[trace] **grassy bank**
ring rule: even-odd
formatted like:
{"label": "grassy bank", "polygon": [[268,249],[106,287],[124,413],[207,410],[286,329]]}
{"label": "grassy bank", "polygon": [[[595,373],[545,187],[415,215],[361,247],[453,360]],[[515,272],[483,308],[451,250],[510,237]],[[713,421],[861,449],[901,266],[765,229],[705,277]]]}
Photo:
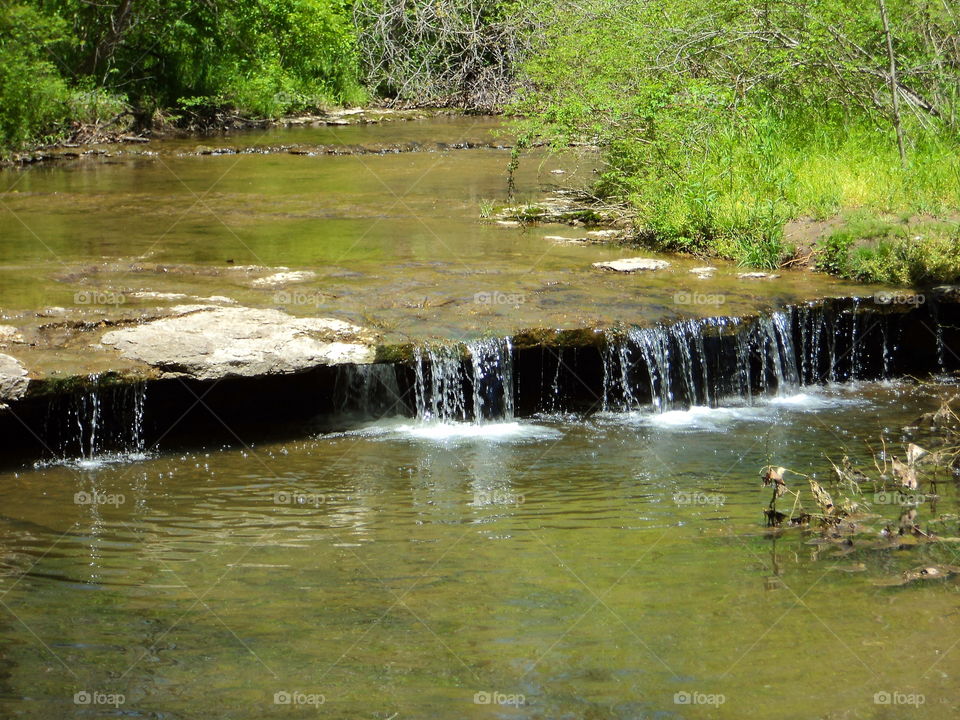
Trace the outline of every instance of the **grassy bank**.
{"label": "grassy bank", "polygon": [[[588,142],[601,148],[603,163],[593,191],[604,200],[624,205],[635,218],[637,238],[655,247],[732,259],[746,265],[771,268],[803,259],[838,274],[864,279],[906,283],[956,280],[960,266],[960,243],[955,222],[960,210],[960,47],[960,15],[950,7],[914,0],[878,2],[825,0],[815,3],[685,0],[624,4],[593,0],[553,26],[526,67],[528,88],[514,106],[523,143],[548,143],[559,151],[572,142]],[[807,232],[787,232],[804,225]]]}

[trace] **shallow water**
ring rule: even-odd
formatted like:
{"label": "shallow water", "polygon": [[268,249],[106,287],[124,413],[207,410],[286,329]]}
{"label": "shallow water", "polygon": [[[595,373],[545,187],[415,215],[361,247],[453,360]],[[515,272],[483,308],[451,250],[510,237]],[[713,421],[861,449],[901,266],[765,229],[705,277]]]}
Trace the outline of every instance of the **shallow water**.
{"label": "shallow water", "polygon": [[[696,258],[671,258],[670,270],[626,276],[594,269],[591,263],[652,252],[632,248],[559,243],[544,236],[582,238],[586,229],[561,226],[505,227],[480,220],[481,208],[537,200],[558,189],[581,187],[591,180],[595,158],[587,152],[560,157],[534,153],[521,164],[512,198],[506,182],[510,151],[487,148],[357,156],[303,156],[284,153],[207,156],[183,155],[199,143],[196,139],[150,144],[156,157],[92,159],[0,172],[0,316],[17,325],[48,305],[66,309],[69,318],[139,310],[219,295],[250,306],[277,307],[295,315],[331,315],[382,331],[388,340],[477,337],[490,333],[505,335],[527,327],[574,328],[648,323],[679,317],[747,313],[789,302],[870,290],[802,272],[786,272],[775,282],[737,280],[738,267],[719,261],[716,277],[704,281],[687,271],[705,262]],[[375,142],[497,140],[499,123],[488,118],[441,118],[373,126],[275,129],[202,140],[205,145],[234,147]],[[308,281],[257,288],[243,266],[316,272]],[[141,293],[181,293],[168,302]]]}
{"label": "shallow water", "polygon": [[[110,716],[180,718],[315,716],[341,718],[768,718],[947,718],[958,711],[957,581],[949,580],[887,588],[873,584],[927,562],[960,564],[952,547],[850,551],[809,543],[817,536],[790,530],[778,538],[764,530],[762,512],[770,492],[759,487],[759,469],[770,462],[829,478],[824,452],[871,464],[864,442],[902,443],[901,427],[937,404],[934,391],[896,383],[807,388],[799,395],[683,411],[561,415],[487,424],[425,424],[402,418],[363,423],[353,430],[280,445],[149,457],[139,462],[52,466],[0,475],[2,574],[0,578],[0,716],[36,718]],[[954,483],[940,483],[938,499],[919,505],[920,523],[960,510]],[[898,506],[873,505],[896,528]],[[960,535],[955,519],[939,528],[944,535]],[[874,694],[887,692],[899,704],[876,704]],[[117,712],[106,705],[111,694],[124,696]],[[77,706],[73,695],[86,691],[93,703]]]}

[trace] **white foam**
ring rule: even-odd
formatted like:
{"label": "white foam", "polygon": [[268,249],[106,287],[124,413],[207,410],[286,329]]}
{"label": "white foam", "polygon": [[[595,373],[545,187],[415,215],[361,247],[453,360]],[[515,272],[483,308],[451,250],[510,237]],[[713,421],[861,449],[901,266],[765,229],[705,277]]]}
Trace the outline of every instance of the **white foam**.
{"label": "white foam", "polygon": [[685,410],[673,410],[657,413],[642,414],[641,423],[655,427],[673,429],[718,429],[733,422],[756,419],[763,416],[763,409],[754,407],[718,407],[694,406]]}
{"label": "white foam", "polygon": [[[754,396],[754,405],[723,405],[719,407],[695,406],[685,409],[678,409],[658,412],[653,408],[640,411],[599,413],[597,417],[602,423],[639,425],[674,430],[718,430],[733,423],[775,418],[780,413],[815,412],[835,407],[862,404],[866,401],[861,398],[840,394],[821,387],[813,387],[804,392],[780,396]],[[727,402],[736,403],[736,398],[728,398]]]}
{"label": "white foam", "polygon": [[797,393],[792,395],[774,396],[766,399],[767,404],[794,410],[817,410],[835,407],[861,404],[865,401],[861,398],[829,391],[823,388],[817,388],[810,391]]}
{"label": "white foam", "polygon": [[550,439],[562,436],[561,432],[553,428],[533,423],[516,421],[475,423],[461,422],[436,422],[382,421],[347,433],[372,437],[385,437],[390,439],[409,438],[443,443],[474,440],[500,442]]}
{"label": "white foam", "polygon": [[125,453],[106,453],[87,458],[68,458],[40,461],[34,462],[34,468],[39,469],[58,466],[69,467],[80,470],[95,470],[112,465],[118,464],[142,462],[150,458],[151,454],[144,452],[129,452]]}

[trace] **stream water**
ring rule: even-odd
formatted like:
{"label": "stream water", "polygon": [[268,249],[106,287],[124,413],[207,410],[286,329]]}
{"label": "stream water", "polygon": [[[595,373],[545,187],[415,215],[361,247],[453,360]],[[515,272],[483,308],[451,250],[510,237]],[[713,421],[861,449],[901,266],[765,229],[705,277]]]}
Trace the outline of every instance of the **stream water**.
{"label": "stream water", "polygon": [[[824,452],[868,461],[867,442],[902,440],[899,428],[937,404],[928,390],[896,383],[826,386],[722,408],[498,419],[480,424],[406,418],[385,419],[348,432],[282,444],[151,457],[138,463],[81,463],[52,466],[0,476],[0,546],[3,550],[0,703],[4,717],[111,716],[112,707],[75,704],[75,693],[124,696],[117,715],[166,718],[285,717],[296,711],[326,717],[727,718],[758,717],[947,718],[957,709],[957,590],[952,580],[893,588],[875,585],[912,566],[957,561],[952,547],[849,549],[816,544],[817,533],[768,534],[761,513],[770,493],[759,486],[759,468],[771,462],[828,477]],[[948,482],[918,508],[922,523],[960,510],[954,484]],[[875,693],[923,696],[923,705],[876,705]],[[872,508],[896,527],[900,506],[879,504]],[[275,704],[275,693],[295,693],[305,708]],[[939,532],[959,534],[955,519]]]}
{"label": "stream water", "polygon": [[[909,499],[865,485],[876,532],[851,544],[824,542],[815,530],[765,528],[760,470],[771,463],[830,482],[829,456],[872,468],[881,446],[930,441],[923,430],[904,430],[955,390],[948,384],[889,379],[912,350],[886,325],[817,315],[817,311],[763,314],[747,333],[733,333],[740,321],[683,319],[661,327],[633,326],[674,311],[677,278],[600,278],[579,266],[624,250],[545,245],[540,236],[476,224],[476,200],[499,195],[504,154],[491,149],[369,157],[306,158],[297,156],[180,157],[181,141],[155,159],[32,170],[3,201],[24,223],[4,226],[0,303],[22,309],[57,303],[96,276],[117,288],[219,294],[254,303],[266,293],[210,273],[145,273],[109,264],[138,254],[195,268],[245,262],[327,269],[315,285],[338,297],[310,296],[326,311],[406,323],[403,336],[467,336],[467,344],[420,343],[407,370],[385,365],[343,369],[336,392],[349,421],[336,433],[305,426],[299,440],[160,451],[143,439],[152,391],[130,386],[107,405],[124,418],[120,454],[106,450],[103,397],[95,386],[71,399],[55,420],[63,443],[57,460],[0,472],[0,717],[260,718],[264,717],[403,718],[950,718],[960,711],[956,579],[891,585],[906,569],[960,563],[960,545],[886,542],[878,532],[915,510],[917,523],[946,537],[960,536],[960,495],[950,479]],[[567,404],[586,365],[562,354],[533,381],[501,328],[544,317],[579,322],[596,315],[631,323],[599,351],[590,414]],[[419,314],[388,300],[405,289],[442,297],[491,289],[537,293],[540,300],[468,315],[460,307]],[[798,273],[779,286],[737,285],[733,268],[722,267],[716,285],[733,308],[765,306],[804,289],[813,295],[843,291],[840,284]],[[244,136],[237,143],[327,143],[332,130],[304,129]],[[222,173],[210,214],[189,214],[162,233],[194,197],[177,183],[202,191]],[[540,168],[521,176],[521,191],[533,196],[551,182]],[[344,142],[373,142],[379,132],[366,127]],[[467,131],[451,120],[443,140]]]}

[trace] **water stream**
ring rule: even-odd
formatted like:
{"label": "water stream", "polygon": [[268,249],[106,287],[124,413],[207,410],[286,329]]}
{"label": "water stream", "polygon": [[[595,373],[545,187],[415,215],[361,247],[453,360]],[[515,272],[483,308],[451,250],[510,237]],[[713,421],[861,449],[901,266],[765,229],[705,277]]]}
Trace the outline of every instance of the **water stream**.
{"label": "water stream", "polygon": [[[923,478],[920,492],[908,499],[864,481],[873,535],[848,544],[825,542],[817,530],[766,528],[760,470],[771,463],[791,468],[791,489],[808,473],[837,493],[827,456],[871,469],[881,450],[935,439],[916,420],[955,392],[948,376],[926,384],[908,378],[952,370],[950,309],[880,307],[868,298],[815,301],[843,286],[798,273],[777,284],[744,286],[726,266],[716,280],[724,307],[679,307],[674,294],[689,281],[684,258],[667,275],[614,277],[592,271],[591,263],[629,250],[548,244],[540,234],[477,224],[476,201],[497,195],[503,158],[490,149],[338,158],[259,154],[230,157],[182,157],[180,142],[160,158],[39,170],[21,178],[10,206],[46,241],[46,250],[19,226],[5,238],[0,297],[6,321],[15,323],[101,279],[120,290],[219,295],[260,307],[278,291],[245,285],[224,263],[286,264],[319,273],[284,309],[295,314],[327,313],[370,324],[411,349],[393,362],[328,368],[296,376],[190,384],[179,377],[127,386],[104,372],[50,400],[33,398],[45,460],[0,468],[0,717],[23,718],[474,718],[910,718],[938,720],[960,712],[956,577],[895,586],[888,582],[909,568],[960,564],[955,543],[891,542],[906,518],[944,537],[960,537],[960,497],[953,477]],[[234,429],[240,418],[278,425],[294,417],[279,439]],[[78,343],[45,363],[86,367],[89,344]],[[204,212],[185,212],[195,198],[180,186],[210,192]],[[335,133],[301,129],[296,142],[333,142]],[[42,311],[49,333],[62,332],[64,314]],[[284,133],[273,131],[237,143],[284,143]],[[543,189],[538,171],[519,176],[521,189]],[[385,137],[366,127],[342,142]],[[401,130],[415,142],[422,127]],[[466,129],[452,122],[447,140]]]}

